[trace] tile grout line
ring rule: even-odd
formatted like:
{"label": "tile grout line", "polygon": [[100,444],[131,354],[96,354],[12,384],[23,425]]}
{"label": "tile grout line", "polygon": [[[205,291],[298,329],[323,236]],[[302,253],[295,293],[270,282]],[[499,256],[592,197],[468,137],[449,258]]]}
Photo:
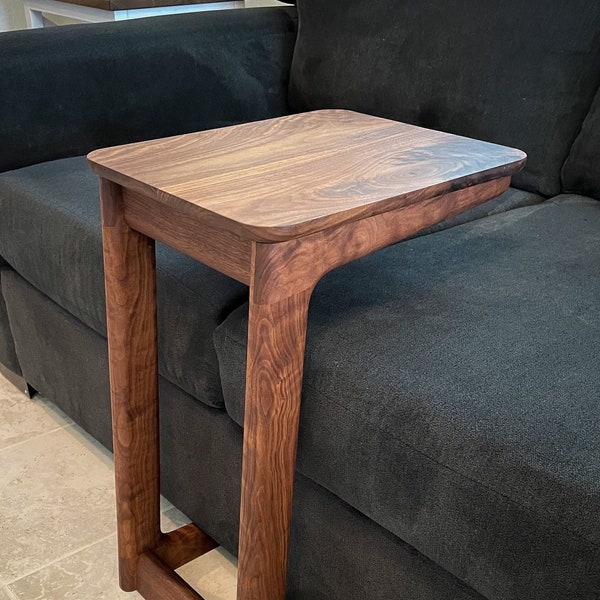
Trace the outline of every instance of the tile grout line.
{"label": "tile grout line", "polygon": [[20,575],[16,578],[9,581],[4,581],[4,586],[7,587],[15,583],[49,567],[59,562],[77,554],[116,535],[116,531],[115,531],[94,541],[65,554],[45,564]]}
{"label": "tile grout line", "polygon": [[[116,528],[113,532],[112,532],[61,556],[30,571],[26,572],[11,580],[1,582],[0,585],[9,589],[8,586],[13,584],[53,565],[78,553],[83,551],[112,537],[117,535]],[[172,506],[164,510],[160,510],[162,515],[172,509],[180,510],[173,506]]]}
{"label": "tile grout line", "polygon": [[[7,578],[0,578],[0,596],[9,600],[20,600],[19,591],[21,585],[27,585],[27,581],[34,580],[47,570],[53,570],[54,565],[60,570],[61,563],[90,549],[92,553],[96,552],[94,547],[116,537],[116,529],[53,559],[48,562],[37,565],[21,573],[14,573]],[[45,436],[53,436],[63,431],[72,429],[76,433],[81,433],[80,427],[70,418],[62,418],[59,414],[47,415],[53,419],[53,428],[39,433],[35,433],[28,438],[0,448],[0,457],[2,451],[20,447],[30,443],[35,444],[45,440]],[[85,434],[83,440],[79,439],[80,443],[93,453],[101,449],[102,459],[107,458],[106,453],[112,458],[112,454],[103,447],[97,449],[95,441],[86,439],[89,434]],[[171,502],[161,497],[161,514],[165,515],[172,510],[179,511]],[[114,470],[112,463],[109,469]],[[0,396],[3,390],[0,389]]]}
{"label": "tile grout line", "polygon": [[9,599],[10,600],[18,600],[17,596],[8,588],[8,585],[2,585],[2,588],[0,588],[0,591],[4,591]]}
{"label": "tile grout line", "polygon": [[3,448],[0,448],[0,454],[6,450],[12,449],[17,447],[28,443],[33,440],[36,440],[40,438],[57,432],[68,427],[69,427],[73,424],[67,423],[66,424],[59,426],[54,429],[35,435],[25,440],[11,444]]}

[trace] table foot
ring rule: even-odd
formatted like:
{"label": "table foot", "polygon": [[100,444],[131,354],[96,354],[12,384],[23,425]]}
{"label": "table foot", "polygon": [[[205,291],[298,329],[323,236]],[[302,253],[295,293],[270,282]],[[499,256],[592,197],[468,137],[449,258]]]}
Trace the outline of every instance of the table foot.
{"label": "table foot", "polygon": [[152,552],[147,552],[140,556],[138,564],[138,592],[147,600],[203,600],[202,596],[194,590],[176,573],[166,565]]}

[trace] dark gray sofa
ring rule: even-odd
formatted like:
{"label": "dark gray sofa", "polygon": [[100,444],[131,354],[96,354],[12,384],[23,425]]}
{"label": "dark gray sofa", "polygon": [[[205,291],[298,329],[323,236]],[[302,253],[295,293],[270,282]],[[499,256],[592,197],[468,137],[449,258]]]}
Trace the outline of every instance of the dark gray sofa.
{"label": "dark gray sofa", "polygon": [[[528,164],[505,195],[428,232],[330,273],[315,289],[310,311],[288,588],[289,599],[506,600],[510,599],[589,600],[600,598],[600,368],[600,3],[585,0],[532,2],[363,0],[299,0],[298,7],[234,11],[0,34],[0,362],[51,399],[108,448],[111,443],[97,180],[82,156],[92,148],[320,108],[349,108],[518,147],[529,153]],[[160,339],[162,487],[165,495],[229,550],[236,550],[242,427],[247,288],[161,245],[157,249]]]}

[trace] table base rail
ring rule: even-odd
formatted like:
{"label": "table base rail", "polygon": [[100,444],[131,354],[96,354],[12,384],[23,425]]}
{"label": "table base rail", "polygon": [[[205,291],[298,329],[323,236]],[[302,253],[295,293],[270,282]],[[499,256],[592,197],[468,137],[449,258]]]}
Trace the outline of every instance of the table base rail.
{"label": "table base rail", "polygon": [[138,563],[138,568],[137,577],[138,581],[137,585],[138,592],[147,600],[204,600],[202,596],[198,593],[174,571],[152,552],[146,552],[140,556]]}

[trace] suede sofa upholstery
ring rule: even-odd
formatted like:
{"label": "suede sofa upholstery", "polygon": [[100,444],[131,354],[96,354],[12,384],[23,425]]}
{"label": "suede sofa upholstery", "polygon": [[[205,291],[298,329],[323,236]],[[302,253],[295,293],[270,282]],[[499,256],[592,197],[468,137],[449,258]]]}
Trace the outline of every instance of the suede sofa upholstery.
{"label": "suede sofa upholstery", "polygon": [[[490,1],[298,0],[296,7],[225,11],[0,34],[0,363],[49,398],[109,449],[111,440],[98,185],[84,158],[94,148],[322,108],[352,109],[517,147],[528,152],[528,164],[504,195],[417,236],[329,273],[316,288],[310,306],[287,593],[289,599],[512,600],[593,600],[600,597],[600,455],[597,412],[600,398],[600,47],[600,3],[590,0],[494,3]],[[229,551],[237,550],[248,288],[160,244],[157,248],[162,492]]]}

